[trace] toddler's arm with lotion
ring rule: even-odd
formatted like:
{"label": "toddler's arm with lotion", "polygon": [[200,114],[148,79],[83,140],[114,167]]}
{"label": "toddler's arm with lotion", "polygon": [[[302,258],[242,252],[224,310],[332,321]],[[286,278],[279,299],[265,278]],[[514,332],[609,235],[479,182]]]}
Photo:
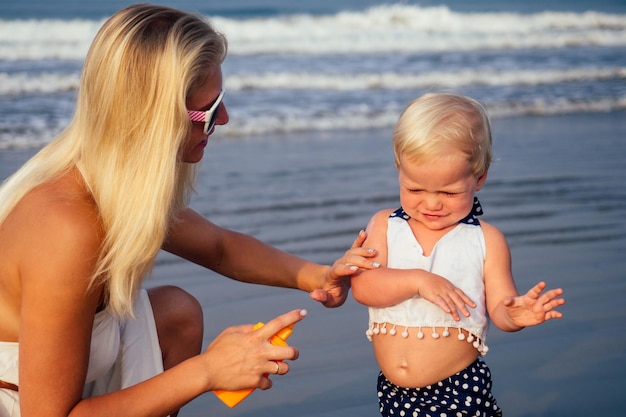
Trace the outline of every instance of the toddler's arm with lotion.
{"label": "toddler's arm with lotion", "polygon": [[466,316],[470,314],[467,307],[475,307],[474,302],[462,291],[445,278],[422,269],[403,269],[387,268],[388,251],[387,244],[387,233],[388,217],[393,210],[388,209],[379,211],[371,219],[367,227],[367,238],[363,246],[375,249],[377,254],[373,260],[380,264],[380,268],[367,270],[360,270],[352,276],[351,284],[354,298],[362,304],[373,307],[386,307],[397,304],[415,296],[420,296],[437,305],[452,316],[455,320],[459,320],[459,311]]}
{"label": "toddler's arm with lotion", "polygon": [[444,311],[452,315],[455,320],[460,320],[459,312],[466,317],[471,316],[468,307],[475,308],[475,303],[460,289],[443,277],[421,269],[397,269],[382,267],[365,271],[355,274],[352,279],[352,290],[354,298],[362,304],[372,307],[387,307],[416,296],[420,296],[438,306]]}

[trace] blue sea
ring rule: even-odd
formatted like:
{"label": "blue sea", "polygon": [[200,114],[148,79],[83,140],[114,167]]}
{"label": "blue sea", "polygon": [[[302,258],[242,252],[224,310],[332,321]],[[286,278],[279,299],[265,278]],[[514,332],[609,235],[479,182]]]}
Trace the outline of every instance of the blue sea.
{"label": "blue sea", "polygon": [[[224,65],[226,100],[231,112],[231,123],[219,131],[220,137],[239,137],[288,135],[294,132],[385,128],[393,125],[404,106],[418,95],[431,90],[452,90],[473,96],[485,104],[494,118],[516,115],[544,115],[615,111],[626,109],[626,2],[622,0],[576,1],[415,1],[345,0],[305,2],[282,0],[251,0],[207,1],[177,0],[163,3],[204,14],[229,38],[229,55]],[[94,35],[106,17],[130,2],[89,0],[29,1],[0,0],[0,150],[44,145],[66,125],[72,113],[83,59]]]}
{"label": "blue sea", "polygon": [[[487,220],[505,232],[512,251],[514,276],[520,293],[541,280],[565,289],[564,319],[510,334],[490,328],[486,361],[492,370],[495,395],[506,417],[622,417],[626,408],[626,255],[626,0],[475,0],[420,1],[344,0],[291,1],[287,0],[171,0],[165,4],[208,15],[229,40],[229,54],[223,66],[230,122],[211,135],[191,206],[218,224],[252,235],[282,249],[317,262],[333,263],[347,248],[375,211],[398,206],[397,176],[390,145],[391,130],[407,102],[428,91],[456,91],[476,98],[485,104],[493,120],[495,162],[479,195]],[[365,334],[368,310],[350,298],[340,309],[326,309],[314,303],[302,292],[235,283],[163,252],[145,285],[177,284],[196,296],[205,310],[205,346],[227,326],[267,320],[293,308],[306,308],[310,315],[296,327],[289,341],[301,350],[288,375],[273,378],[272,390],[254,393],[235,409],[229,409],[208,392],[184,408],[180,417],[379,417],[375,387],[378,369]],[[83,60],[92,39],[106,17],[130,3],[122,0],[0,0],[0,182],[17,169],[26,159],[54,137],[71,119]]]}

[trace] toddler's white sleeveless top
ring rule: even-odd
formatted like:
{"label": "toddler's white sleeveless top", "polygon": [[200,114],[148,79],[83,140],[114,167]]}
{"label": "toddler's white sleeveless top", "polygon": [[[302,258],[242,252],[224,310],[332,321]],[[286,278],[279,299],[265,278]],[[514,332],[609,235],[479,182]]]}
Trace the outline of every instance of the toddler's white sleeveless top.
{"label": "toddler's white sleeveless top", "polygon": [[[389,216],[387,236],[388,260],[387,267],[402,269],[422,269],[440,275],[465,292],[478,306],[474,309],[470,308],[470,318],[460,314],[461,320],[457,322],[451,316],[433,303],[419,296],[415,296],[393,306],[383,308],[369,307],[369,325],[367,336],[371,340],[372,335],[381,333],[399,337],[424,337],[423,328],[430,329],[432,338],[447,337],[455,337],[473,344],[481,355],[485,355],[488,350],[486,339],[488,324],[485,301],[484,273],[483,269],[486,251],[483,231],[476,216],[482,214],[482,209],[476,198],[472,212],[455,227],[438,241],[429,256],[425,256],[408,223],[409,216],[400,208]],[[416,334],[409,334],[409,327],[418,329]]]}

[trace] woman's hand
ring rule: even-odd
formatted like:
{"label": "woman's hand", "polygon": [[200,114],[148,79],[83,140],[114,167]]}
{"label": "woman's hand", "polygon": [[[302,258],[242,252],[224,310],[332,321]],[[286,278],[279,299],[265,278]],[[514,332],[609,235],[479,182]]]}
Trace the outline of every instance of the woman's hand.
{"label": "woman's hand", "polygon": [[369,259],[376,255],[375,250],[364,248],[362,246],[367,236],[365,231],[360,231],[357,237],[349,250],[330,267],[327,271],[324,284],[321,289],[316,289],[310,293],[311,298],[322,303],[325,307],[337,307],[342,305],[346,300],[350,287],[350,278],[359,268],[366,269],[378,268],[379,264]]}
{"label": "woman's hand", "polygon": [[200,355],[205,366],[206,386],[206,391],[221,390],[236,390],[250,388],[269,389],[273,385],[268,376],[272,374],[284,375],[289,371],[290,365],[284,360],[297,360],[299,353],[298,349],[292,346],[273,346],[269,341],[274,335],[284,328],[303,319],[306,315],[306,310],[294,310],[270,321],[257,330],[253,330],[253,325],[243,325],[227,328],[213,340],[204,353]]}

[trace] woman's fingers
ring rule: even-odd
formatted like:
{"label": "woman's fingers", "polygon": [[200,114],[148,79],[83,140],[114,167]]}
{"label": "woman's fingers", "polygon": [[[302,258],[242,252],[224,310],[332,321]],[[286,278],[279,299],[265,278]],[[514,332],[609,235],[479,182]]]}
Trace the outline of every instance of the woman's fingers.
{"label": "woman's fingers", "polygon": [[[257,330],[260,336],[267,340],[270,340],[275,337],[281,337],[285,338],[289,337],[296,323],[300,321],[306,317],[307,313],[306,309],[297,309],[281,315],[271,320],[262,327]],[[279,343],[280,346],[282,343]]]}
{"label": "woman's fingers", "polygon": [[355,248],[362,247],[362,246],[365,241],[367,237],[367,235],[365,231],[364,230],[360,230],[358,234],[356,239],[354,241],[351,246],[351,248]]}

